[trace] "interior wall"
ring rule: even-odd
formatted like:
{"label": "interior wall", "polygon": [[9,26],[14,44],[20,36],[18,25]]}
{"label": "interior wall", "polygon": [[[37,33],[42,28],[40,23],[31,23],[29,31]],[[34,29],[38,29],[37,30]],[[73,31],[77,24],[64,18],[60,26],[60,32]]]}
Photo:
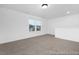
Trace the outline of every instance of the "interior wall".
{"label": "interior wall", "polygon": [[48,33],[54,35],[59,38],[66,39],[79,42],[79,14],[73,14],[75,15],[70,15],[59,18],[55,19],[52,19],[48,20]]}
{"label": "interior wall", "polygon": [[79,28],[56,28],[55,31],[55,35],[57,38],[69,40],[79,42]]}
{"label": "interior wall", "polygon": [[[4,43],[17,40],[28,38],[36,36],[45,34],[49,34],[56,35],[56,37],[63,38],[63,39],[67,39],[75,41],[79,41],[79,36],[78,38],[79,33],[78,29],[79,27],[79,14],[72,15],[66,16],[60,18],[47,20],[43,19],[42,18],[30,15],[20,12],[13,10],[12,10],[5,8],[0,8],[0,43]],[[42,21],[42,30],[39,32],[40,31],[36,32],[29,32],[29,28],[28,30],[29,26],[28,21],[29,19],[33,19]],[[64,33],[67,34],[63,36],[60,34]],[[70,31],[71,28],[72,31]],[[72,29],[73,27],[73,31]]]}
{"label": "interior wall", "polygon": [[[44,19],[34,16],[28,15],[27,14],[12,10],[5,8],[0,8],[0,43],[4,43],[17,40],[23,39],[36,36],[46,34],[46,27],[45,26],[46,24]],[[37,32],[29,32],[29,26],[28,21],[29,19],[33,19],[42,21],[42,28],[40,32],[39,31]]]}

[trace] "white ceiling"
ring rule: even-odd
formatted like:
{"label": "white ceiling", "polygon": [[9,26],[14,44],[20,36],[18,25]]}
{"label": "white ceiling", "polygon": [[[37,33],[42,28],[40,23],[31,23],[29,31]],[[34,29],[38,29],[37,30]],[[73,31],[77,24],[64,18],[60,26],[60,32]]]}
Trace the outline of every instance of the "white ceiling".
{"label": "white ceiling", "polygon": [[27,14],[28,14],[40,17],[46,19],[51,19],[60,17],[69,15],[68,13],[67,15],[67,11],[70,12],[70,16],[72,14],[74,14],[79,13],[79,4],[50,4],[49,3],[48,8],[45,9],[41,8],[41,4],[1,4],[0,7],[3,7],[15,10],[26,13]]}

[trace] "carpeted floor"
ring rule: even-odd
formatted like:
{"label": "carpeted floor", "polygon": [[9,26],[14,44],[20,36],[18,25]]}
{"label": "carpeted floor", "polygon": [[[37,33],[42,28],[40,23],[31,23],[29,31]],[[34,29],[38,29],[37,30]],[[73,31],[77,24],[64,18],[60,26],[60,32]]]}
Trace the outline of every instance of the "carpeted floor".
{"label": "carpeted floor", "polygon": [[61,54],[66,55],[72,55],[79,54],[79,43],[77,42],[70,41],[61,39],[55,38],[51,35],[47,35],[49,34],[41,36],[40,36],[26,39],[17,41],[4,44],[1,44],[0,47],[0,55],[57,55],[55,54],[59,55],[63,55]]}

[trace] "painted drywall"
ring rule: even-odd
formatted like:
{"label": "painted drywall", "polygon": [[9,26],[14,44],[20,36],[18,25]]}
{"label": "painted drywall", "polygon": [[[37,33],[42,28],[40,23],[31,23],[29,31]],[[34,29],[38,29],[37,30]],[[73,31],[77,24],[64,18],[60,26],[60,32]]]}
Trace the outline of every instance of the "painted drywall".
{"label": "painted drywall", "polygon": [[[45,25],[45,21],[47,21],[41,18],[29,15],[28,15],[24,13],[19,12],[14,10],[12,10],[5,8],[0,8],[0,44],[9,42],[13,41],[27,38],[36,36],[45,34],[46,32],[45,27],[46,29]],[[29,32],[29,26],[28,21],[29,19],[33,19],[38,20],[42,22],[42,27],[41,31],[35,32]]]}
{"label": "painted drywall", "polygon": [[79,42],[79,28],[55,28],[55,36],[58,38],[69,40]]}
{"label": "painted drywall", "polygon": [[[56,36],[56,37],[58,37],[58,38],[62,38],[62,39],[68,39],[68,40],[76,41],[79,42],[79,37],[78,36],[79,34],[78,28],[79,28],[79,14],[69,15],[68,16],[65,16],[60,18],[57,18],[57,19],[51,19],[51,20],[48,20],[48,33]],[[64,33],[62,34],[62,33]],[[73,28],[73,29],[72,29]],[[70,30],[71,30],[71,31]],[[63,34],[64,34],[64,35]],[[66,35],[66,36],[65,36]],[[63,37],[64,36],[64,37]]]}
{"label": "painted drywall", "polygon": [[[63,39],[66,39],[74,41],[78,41],[77,42],[79,41],[79,37],[78,36],[79,32],[75,32],[78,31],[79,25],[79,14],[71,15],[55,19],[46,20],[39,17],[34,16],[30,15],[24,13],[9,9],[5,8],[0,8],[0,43],[5,43],[18,40],[32,37],[45,34],[48,34],[57,35],[55,36]],[[28,21],[30,19],[40,20],[42,23],[42,28],[41,32],[29,32],[29,28],[28,30],[29,26]],[[60,34],[65,33],[65,35],[63,36]],[[73,28],[73,29],[71,32],[70,29]],[[71,36],[70,34],[73,32],[73,33]],[[65,30],[66,29],[68,30]],[[69,32],[66,32],[67,31]]]}

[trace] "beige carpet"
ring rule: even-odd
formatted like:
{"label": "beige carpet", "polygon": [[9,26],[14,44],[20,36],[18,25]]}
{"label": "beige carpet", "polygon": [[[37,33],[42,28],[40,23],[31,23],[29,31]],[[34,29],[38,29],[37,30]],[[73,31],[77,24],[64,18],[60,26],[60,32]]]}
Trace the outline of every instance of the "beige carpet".
{"label": "beige carpet", "polygon": [[0,45],[0,54],[3,55],[56,55],[56,54],[60,55],[64,54],[65,55],[69,55],[73,54],[71,55],[79,54],[79,43],[77,42],[69,41],[61,39],[54,38],[52,35],[42,35],[44,36],[40,36],[32,38],[21,40],[17,41],[4,44]]}

